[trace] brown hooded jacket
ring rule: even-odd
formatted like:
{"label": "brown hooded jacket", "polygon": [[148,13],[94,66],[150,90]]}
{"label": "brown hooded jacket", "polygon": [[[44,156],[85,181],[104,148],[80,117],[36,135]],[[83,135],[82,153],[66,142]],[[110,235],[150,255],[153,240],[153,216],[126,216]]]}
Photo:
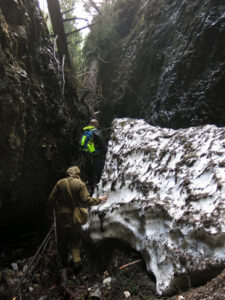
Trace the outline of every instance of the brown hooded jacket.
{"label": "brown hooded jacket", "polygon": [[73,214],[75,207],[84,208],[94,205],[98,205],[101,202],[99,198],[92,198],[89,193],[85,184],[80,178],[80,169],[76,166],[68,168],[67,173],[68,177],[62,179],[57,182],[50,195],[48,202],[48,213],[50,214],[51,211],[54,210],[56,214],[56,219],[58,227],[59,226],[67,227],[71,227],[74,222],[76,223],[76,215]]}

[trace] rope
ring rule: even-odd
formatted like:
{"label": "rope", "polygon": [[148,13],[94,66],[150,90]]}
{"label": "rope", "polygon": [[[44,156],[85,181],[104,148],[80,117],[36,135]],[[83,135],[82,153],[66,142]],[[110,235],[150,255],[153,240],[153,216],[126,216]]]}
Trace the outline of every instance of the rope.
{"label": "rope", "polygon": [[27,268],[20,281],[19,283],[21,286],[24,280],[28,274],[28,273],[31,269],[35,260],[37,257],[43,246],[44,247],[46,245],[50,237],[50,235],[52,231],[54,228],[54,226],[52,226],[42,243],[33,257]]}

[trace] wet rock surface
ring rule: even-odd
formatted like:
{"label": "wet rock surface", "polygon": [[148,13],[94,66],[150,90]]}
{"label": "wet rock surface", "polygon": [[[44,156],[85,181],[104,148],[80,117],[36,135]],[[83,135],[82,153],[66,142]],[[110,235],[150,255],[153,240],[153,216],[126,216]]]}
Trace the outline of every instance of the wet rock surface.
{"label": "wet rock surface", "polygon": [[109,64],[100,63],[99,73],[104,99],[101,104],[104,120],[107,114],[110,122],[114,117],[126,117],[143,118],[152,125],[174,128],[182,128],[210,123],[220,126],[225,126],[224,112],[225,108],[224,104],[225,56],[224,52],[225,44],[225,6],[224,1],[199,0],[195,1],[177,0],[150,0],[131,0],[122,3],[114,12],[117,32],[119,37],[117,41],[117,51],[112,52]]}
{"label": "wet rock surface", "polygon": [[[18,232],[27,232],[44,225],[45,205],[50,191],[56,181],[63,173],[68,166],[79,158],[78,146],[80,123],[80,116],[87,117],[87,113],[77,102],[75,86],[66,77],[66,94],[62,94],[63,90],[62,81],[63,74],[56,58],[45,22],[36,1],[15,1],[1,0],[0,5],[0,70],[1,74],[0,83],[0,95],[1,107],[0,116],[1,120],[0,133],[0,151],[1,155],[0,164],[0,228],[1,236],[8,238],[12,235],[18,236]],[[78,117],[78,109],[81,113]]]}
{"label": "wet rock surface", "polygon": [[225,208],[225,201],[224,197],[225,183],[224,161],[225,157],[225,129],[210,125],[177,130],[152,127],[142,120],[124,119],[116,119],[113,123],[113,130],[110,141],[103,175],[96,194],[108,194],[109,200],[101,206],[90,208],[90,223],[84,226],[94,243],[110,238],[116,238],[128,242],[130,246],[141,253],[144,259],[148,270],[152,272],[156,278],[158,294],[166,294],[173,293],[180,289],[186,289],[190,286],[198,285],[217,275],[225,267],[225,246],[224,242],[225,230],[224,216]]}

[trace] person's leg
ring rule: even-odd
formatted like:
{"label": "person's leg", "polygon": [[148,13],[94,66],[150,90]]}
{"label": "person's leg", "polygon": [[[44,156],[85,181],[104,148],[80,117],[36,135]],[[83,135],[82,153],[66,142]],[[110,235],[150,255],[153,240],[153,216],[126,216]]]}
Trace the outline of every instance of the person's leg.
{"label": "person's leg", "polygon": [[68,228],[64,227],[57,226],[57,249],[59,260],[60,266],[61,268],[65,268],[67,266],[68,256]]}
{"label": "person's leg", "polygon": [[84,178],[89,181],[90,181],[90,175],[91,165],[91,161],[90,157],[86,154],[84,156],[84,172],[86,177]]}
{"label": "person's leg", "polygon": [[92,195],[95,185],[95,173],[93,165],[93,157],[91,156],[86,155],[84,159],[85,161],[85,172],[87,181],[86,185],[90,194],[91,195]]}
{"label": "person's leg", "polygon": [[99,182],[101,178],[102,172],[104,167],[105,161],[102,157],[98,156],[94,156],[96,157],[93,157],[93,165],[95,173],[95,182],[96,184],[99,183]]}
{"label": "person's leg", "polygon": [[70,239],[72,254],[73,259],[73,263],[76,263],[74,264],[81,262],[80,252],[81,238],[81,225],[79,224],[74,224],[71,229],[70,234]]}

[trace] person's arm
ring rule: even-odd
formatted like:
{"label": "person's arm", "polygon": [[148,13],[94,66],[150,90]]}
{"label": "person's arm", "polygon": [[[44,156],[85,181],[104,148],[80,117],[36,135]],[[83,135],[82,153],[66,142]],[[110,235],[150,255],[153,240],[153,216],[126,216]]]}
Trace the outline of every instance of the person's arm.
{"label": "person's arm", "polygon": [[85,207],[90,206],[97,205],[103,202],[107,202],[106,201],[108,197],[106,196],[102,196],[94,198],[95,197],[91,197],[89,193],[85,184],[83,183],[81,184],[80,193],[80,199],[84,204]]}
{"label": "person's arm", "polygon": [[102,134],[101,131],[97,130],[98,131],[94,132],[94,135],[96,139],[97,144],[102,155],[103,154],[105,155],[107,151],[107,147],[106,145]]}

